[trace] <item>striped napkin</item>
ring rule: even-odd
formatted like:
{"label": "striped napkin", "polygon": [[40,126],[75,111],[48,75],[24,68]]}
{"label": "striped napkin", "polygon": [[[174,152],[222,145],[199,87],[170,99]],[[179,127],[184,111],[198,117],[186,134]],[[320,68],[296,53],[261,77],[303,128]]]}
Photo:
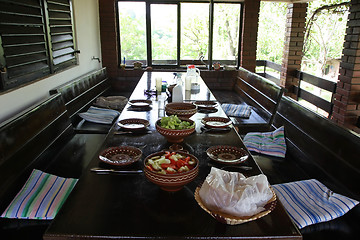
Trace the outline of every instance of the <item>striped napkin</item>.
{"label": "striped napkin", "polygon": [[284,128],[283,126],[272,132],[266,132],[262,133],[258,132],[247,133],[244,138],[243,141],[248,150],[268,155],[284,158],[286,153],[286,144],[284,134]]}
{"label": "striped napkin", "polygon": [[79,179],[67,178],[63,178],[34,169],[23,187],[0,217],[6,218],[27,219],[53,219],[67,198]]}
{"label": "striped napkin", "polygon": [[87,121],[96,123],[107,124],[112,124],[112,123],[116,117],[117,117],[121,114],[118,111],[110,109],[100,108],[92,106],[88,109],[88,111],[83,113],[79,113],[79,116],[86,120]]}
{"label": "striped napkin", "polygon": [[229,104],[225,103],[221,105],[222,108],[228,117],[229,116],[244,118],[249,118],[251,113],[251,107],[245,104],[239,104],[241,105],[235,104]]}
{"label": "striped napkin", "polygon": [[274,185],[273,186],[277,196],[294,222],[300,229],[309,225],[332,220],[345,214],[360,202],[333,192],[316,179],[307,180]]}

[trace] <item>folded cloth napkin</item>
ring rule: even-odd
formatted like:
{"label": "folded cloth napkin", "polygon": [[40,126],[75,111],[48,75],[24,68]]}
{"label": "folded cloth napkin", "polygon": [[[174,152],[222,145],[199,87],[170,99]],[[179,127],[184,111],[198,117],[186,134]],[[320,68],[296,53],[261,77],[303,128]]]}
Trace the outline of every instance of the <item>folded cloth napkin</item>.
{"label": "folded cloth napkin", "polygon": [[251,107],[245,104],[229,104],[225,103],[221,105],[222,108],[228,117],[229,116],[244,118],[249,118],[251,113]]}
{"label": "folded cloth napkin", "polygon": [[107,124],[112,124],[112,123],[116,117],[117,117],[121,114],[118,111],[110,109],[100,108],[92,106],[88,109],[88,111],[83,113],[79,113],[79,116],[87,121],[96,123]]}
{"label": "folded cloth napkin", "polygon": [[283,158],[285,157],[286,149],[286,144],[284,134],[284,128],[283,126],[279,128],[272,132],[263,132],[265,133],[255,132],[247,133],[244,138],[243,141],[245,145],[248,149],[249,151],[253,151],[264,154]]}
{"label": "folded cloth napkin", "polygon": [[78,180],[79,179],[67,178],[63,178],[34,169],[23,187],[0,217],[6,218],[29,219],[53,219],[69,195]]}
{"label": "folded cloth napkin", "polygon": [[333,192],[316,179],[307,180],[274,185],[273,186],[277,196],[294,222],[300,229],[309,225],[332,220],[345,214],[360,202]]}

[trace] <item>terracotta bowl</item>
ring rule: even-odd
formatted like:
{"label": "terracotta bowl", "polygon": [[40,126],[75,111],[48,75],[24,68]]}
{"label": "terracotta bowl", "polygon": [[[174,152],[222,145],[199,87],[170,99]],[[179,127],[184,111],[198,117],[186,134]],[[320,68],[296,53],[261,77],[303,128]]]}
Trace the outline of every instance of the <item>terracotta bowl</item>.
{"label": "terracotta bowl", "polygon": [[194,155],[183,152],[177,152],[184,156],[188,156],[196,161],[196,164],[194,168],[188,171],[179,173],[171,174],[161,174],[146,168],[146,164],[148,160],[155,156],[161,156],[165,154],[165,150],[160,152],[157,152],[150,155],[145,158],[144,163],[144,172],[147,179],[151,182],[157,185],[162,189],[169,192],[173,192],[181,190],[185,185],[193,181],[197,176],[199,172],[199,161]]}
{"label": "terracotta bowl", "polygon": [[[155,127],[156,125],[156,130],[167,139],[168,142],[175,143],[179,143],[183,141],[185,137],[186,137],[192,134],[195,130],[195,124],[193,128],[179,130],[164,128],[160,126],[160,123],[161,119],[160,119],[156,122]],[[193,124],[194,122],[193,120],[186,118],[179,117],[179,119],[183,121],[187,121]]]}
{"label": "terracotta bowl", "polygon": [[112,165],[119,166],[123,166],[131,164],[137,161],[141,158],[142,154],[142,151],[138,148],[130,146],[121,146],[117,147],[111,147],[104,150],[100,153],[99,158],[102,162]]}
{"label": "terracotta bowl", "polygon": [[186,103],[176,102],[172,102],[174,103],[170,103],[166,104],[165,109],[166,114],[170,116],[171,115],[177,115],[178,117],[182,117],[189,118],[194,115],[197,111],[197,106],[191,103]]}

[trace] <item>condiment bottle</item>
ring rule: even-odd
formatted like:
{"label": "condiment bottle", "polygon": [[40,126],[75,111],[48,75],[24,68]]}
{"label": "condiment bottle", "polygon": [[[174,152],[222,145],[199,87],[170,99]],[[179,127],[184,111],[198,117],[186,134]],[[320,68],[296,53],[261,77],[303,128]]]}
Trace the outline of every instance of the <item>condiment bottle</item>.
{"label": "condiment bottle", "polygon": [[182,82],[181,77],[178,77],[177,79],[177,83],[175,87],[173,88],[172,93],[172,102],[183,102],[183,95]]}

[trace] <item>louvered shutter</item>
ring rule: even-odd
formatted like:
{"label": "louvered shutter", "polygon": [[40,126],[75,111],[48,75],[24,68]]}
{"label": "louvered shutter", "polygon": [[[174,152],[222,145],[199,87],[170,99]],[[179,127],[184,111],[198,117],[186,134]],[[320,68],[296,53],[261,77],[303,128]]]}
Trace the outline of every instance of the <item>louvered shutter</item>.
{"label": "louvered shutter", "polygon": [[49,23],[48,26],[48,30],[50,34],[51,58],[53,65],[53,70],[56,71],[60,69],[76,63],[76,50],[74,38],[71,1],[69,0],[47,0],[48,19]]}
{"label": "louvered shutter", "polygon": [[0,0],[0,43],[2,44],[3,56],[2,62],[5,61],[6,71],[6,76],[2,73],[2,88],[7,89],[33,80],[50,73],[50,67],[46,39],[46,35],[44,25],[43,10],[40,0],[24,0],[10,1]]}

